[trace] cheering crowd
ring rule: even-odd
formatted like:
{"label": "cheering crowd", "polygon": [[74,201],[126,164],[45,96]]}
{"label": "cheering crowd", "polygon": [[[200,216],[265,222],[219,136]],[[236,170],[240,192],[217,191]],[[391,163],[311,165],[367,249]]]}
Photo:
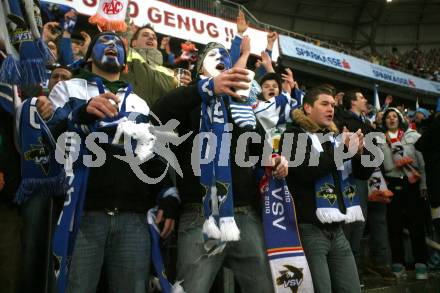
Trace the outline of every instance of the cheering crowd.
{"label": "cheering crowd", "polygon": [[[252,65],[251,42],[246,33],[248,25],[242,12],[238,13],[236,33],[229,49],[218,43],[208,43],[203,50],[190,41],[182,42],[180,57],[173,53],[167,36],[158,37],[152,26],[129,25],[126,33],[116,33],[109,30],[81,32],[82,41],[72,39],[78,18],[77,12],[69,7],[42,2],[40,7],[46,23],[36,21],[39,17],[27,2],[6,1],[9,5],[2,5],[1,35],[0,110],[0,292],[15,292],[131,292],[209,292],[218,273],[224,268],[229,268],[242,292],[361,292],[364,274],[373,273],[393,284],[406,276],[407,270],[415,269],[415,279],[429,279],[428,271],[440,268],[440,256],[426,247],[425,236],[434,239],[440,230],[439,143],[440,115],[422,108],[406,111],[388,96],[381,110],[373,111],[361,90],[340,91],[329,83],[307,88],[299,86],[292,69],[273,64],[271,56],[278,33],[268,32],[266,48]],[[369,235],[369,263],[362,263],[361,241],[365,234]],[[177,260],[163,256],[171,244],[177,245]],[[409,232],[412,252],[404,253],[404,231]],[[18,49],[21,65],[19,69],[11,56]],[[10,38],[19,34],[29,36],[26,40]],[[97,16],[90,20],[106,28]],[[167,277],[167,272],[177,272],[174,279]]]}

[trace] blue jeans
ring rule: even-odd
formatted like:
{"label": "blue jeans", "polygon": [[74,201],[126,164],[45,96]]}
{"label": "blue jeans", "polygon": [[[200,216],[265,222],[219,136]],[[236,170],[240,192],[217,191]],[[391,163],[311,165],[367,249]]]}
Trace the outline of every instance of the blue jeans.
{"label": "blue jeans", "polygon": [[388,266],[390,263],[390,256],[389,243],[387,221],[387,204],[383,203],[375,202],[368,202],[368,215],[369,213],[368,221],[370,234],[369,239],[369,253],[372,264],[376,266]]}
{"label": "blue jeans", "polygon": [[360,293],[361,289],[355,261],[349,243],[345,237],[341,227],[337,226],[329,227],[325,227],[312,224],[299,224],[301,240],[311,273],[313,281],[314,293]]}
{"label": "blue jeans", "polygon": [[150,238],[146,214],[130,213],[122,213],[112,216],[102,212],[84,212],[76,241],[71,264],[67,292],[78,293],[95,293],[100,277],[102,267],[108,279],[110,292],[131,293],[145,293],[148,284],[150,263]]}
{"label": "blue jeans", "polygon": [[177,280],[183,280],[183,286],[186,293],[205,293],[209,291],[218,272],[223,265],[229,268],[233,271],[234,276],[241,288],[242,292],[265,293],[273,292],[272,280],[267,258],[265,252],[262,224],[253,208],[249,207],[241,207],[239,211],[235,210],[235,220],[241,232],[239,241],[228,243],[222,253],[212,256],[208,258],[203,245],[202,227],[204,222],[201,205],[195,204],[185,206],[180,221],[178,232],[178,239]]}

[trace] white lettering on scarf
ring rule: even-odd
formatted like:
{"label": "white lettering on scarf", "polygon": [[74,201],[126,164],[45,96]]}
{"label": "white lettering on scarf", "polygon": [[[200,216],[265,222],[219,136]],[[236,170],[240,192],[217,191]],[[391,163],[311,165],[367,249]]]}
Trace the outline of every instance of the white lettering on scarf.
{"label": "white lettering on scarf", "polygon": [[279,194],[282,190],[281,186],[280,188],[276,189],[272,191],[272,196],[278,201],[272,203],[272,214],[275,216],[280,216],[274,220],[272,224],[273,224],[273,226],[283,230],[286,230],[286,228],[283,224],[284,220],[285,220],[284,213],[283,198]]}

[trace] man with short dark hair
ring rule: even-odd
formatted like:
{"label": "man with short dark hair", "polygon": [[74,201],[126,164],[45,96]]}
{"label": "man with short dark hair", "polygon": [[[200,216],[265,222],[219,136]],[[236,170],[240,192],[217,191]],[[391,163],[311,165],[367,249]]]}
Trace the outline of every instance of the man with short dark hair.
{"label": "man with short dark hair", "polygon": [[53,88],[59,81],[63,81],[68,80],[72,78],[72,72],[68,67],[62,66],[58,66],[52,70],[49,80],[48,85],[49,93]]}
{"label": "man with short dark hair", "polygon": [[[130,42],[130,46],[128,53],[127,61],[128,71],[122,74],[121,78],[133,85],[133,91],[145,100],[150,107],[159,97],[163,96],[173,89],[177,87],[178,83],[172,70],[163,66],[163,59],[162,54],[157,48],[157,37],[155,32],[150,25],[146,25],[137,29],[134,33]],[[185,86],[190,83],[191,77],[186,75],[179,81]]]}
{"label": "man with short dark hair", "polygon": [[136,48],[141,48],[156,49],[158,44],[157,40],[157,36],[156,33],[153,28],[150,24],[147,24],[137,29],[134,33],[131,40],[130,45],[131,47]]}
{"label": "man with short dark hair", "polygon": [[[302,161],[289,168],[287,183],[295,202],[301,240],[311,273],[315,292],[360,292],[360,286],[355,261],[348,242],[343,233],[342,226],[347,222],[363,219],[351,181],[353,175],[357,177],[367,176],[360,162],[360,155],[363,151],[363,134],[359,131],[351,135],[341,143],[334,135],[338,130],[333,122],[334,108],[336,103],[331,89],[325,86],[310,89],[306,94],[303,100],[303,108],[292,111],[293,125],[287,129],[281,142],[286,145],[288,136],[293,139],[290,160],[297,159],[296,155],[303,156]],[[340,147],[348,147],[354,137],[360,141],[355,150],[356,154],[351,158],[343,161],[343,171],[339,170],[341,162],[337,163],[335,154]],[[322,141],[319,137],[323,135],[328,140]]]}

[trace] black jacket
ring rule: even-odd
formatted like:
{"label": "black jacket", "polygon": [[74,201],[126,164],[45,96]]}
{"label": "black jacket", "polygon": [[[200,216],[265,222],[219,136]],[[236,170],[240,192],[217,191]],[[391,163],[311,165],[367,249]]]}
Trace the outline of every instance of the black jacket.
{"label": "black jacket", "polygon": [[341,110],[336,113],[335,111],[335,116],[334,121],[340,132],[343,130],[344,126],[351,132],[355,132],[359,129],[361,129],[362,133],[365,135],[373,131],[374,131],[369,120],[366,118],[362,118],[350,111],[345,110]]}
{"label": "black jacket", "polygon": [[[306,147],[304,161],[298,166],[289,168],[289,173],[287,177],[287,184],[295,202],[298,223],[306,223],[321,224],[316,215],[315,186],[315,182],[319,179],[331,173],[335,183],[339,181],[339,176],[334,159],[334,153],[332,144],[328,141],[321,144],[324,152],[320,153],[318,166],[309,166],[312,144],[311,140],[308,136]],[[286,130],[282,139],[289,133],[293,133],[293,141],[290,158],[290,162],[294,160],[296,155],[299,135],[307,132],[312,133],[319,133],[337,132],[337,127],[333,124],[327,129],[322,130],[312,121],[307,117],[301,109],[298,109],[293,112],[294,124]],[[360,155],[357,155],[352,158],[353,174],[355,178],[366,180],[371,174],[370,170],[361,165]],[[345,213],[345,209],[339,184],[335,184],[336,193],[338,198],[339,207],[341,212]],[[287,147],[282,144],[282,148]]]}
{"label": "black jacket", "polygon": [[[106,158],[105,162],[102,166],[95,168],[90,168],[84,209],[87,210],[101,211],[107,209],[116,209],[123,211],[145,213],[157,203],[157,195],[165,188],[172,187],[173,185],[169,176],[165,176],[158,184],[148,184],[140,180],[132,170],[128,163],[114,157],[114,155],[119,155],[124,156],[125,152],[121,148],[108,145],[100,145],[106,153]],[[142,172],[151,178],[159,178],[166,170],[166,164],[157,156],[140,165]]]}
{"label": "black jacket", "polygon": [[438,117],[434,118],[430,125],[415,144],[416,149],[420,151],[423,155],[425,163],[426,176],[428,193],[431,199],[431,205],[434,207],[440,207],[440,153],[439,149],[440,143],[440,115],[437,113]]}
{"label": "black jacket", "polygon": [[[201,203],[206,190],[200,184],[200,178],[194,174],[191,162],[191,155],[193,148],[193,142],[196,146],[199,141],[194,141],[195,136],[199,133],[200,129],[201,98],[198,91],[198,85],[194,84],[187,87],[181,87],[174,90],[164,97],[158,99],[152,108],[152,113],[157,116],[162,124],[166,124],[169,120],[174,119],[178,120],[180,124],[177,128],[178,136],[183,136],[189,132],[193,133],[181,144],[172,150],[175,154],[182,169],[183,178],[176,174],[177,186],[183,203]],[[252,167],[241,167],[236,164],[235,155],[238,137],[246,131],[233,124],[231,148],[230,154],[232,182],[234,201],[235,206],[251,205],[255,203],[258,195],[258,184],[255,178]],[[258,156],[260,159],[263,149],[264,131],[258,123],[256,132],[262,137],[262,143],[252,143],[248,140],[245,146],[245,162],[249,156]],[[226,106],[228,107],[227,99],[225,99]],[[232,121],[230,115],[228,121]]]}

